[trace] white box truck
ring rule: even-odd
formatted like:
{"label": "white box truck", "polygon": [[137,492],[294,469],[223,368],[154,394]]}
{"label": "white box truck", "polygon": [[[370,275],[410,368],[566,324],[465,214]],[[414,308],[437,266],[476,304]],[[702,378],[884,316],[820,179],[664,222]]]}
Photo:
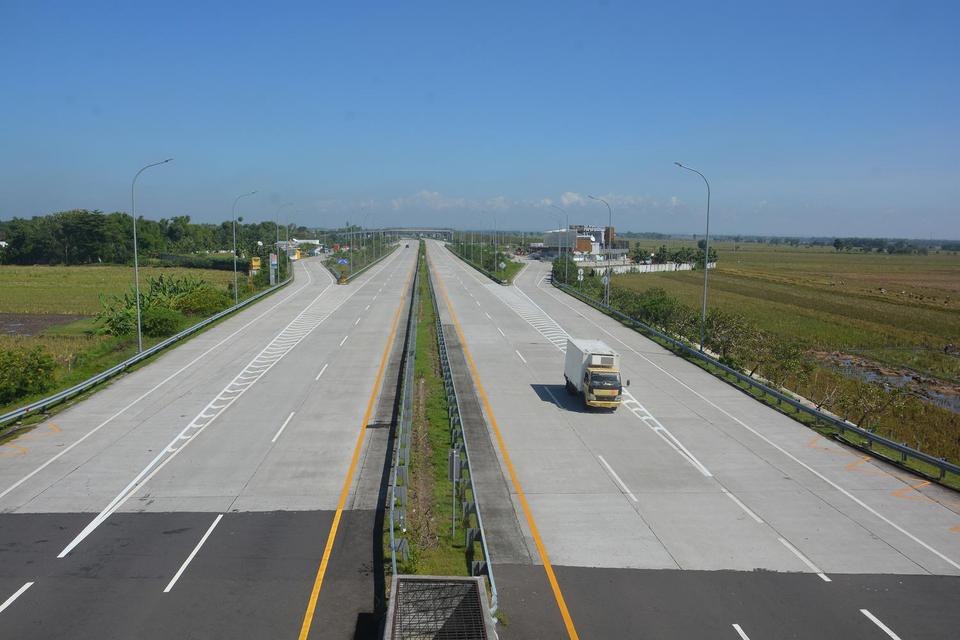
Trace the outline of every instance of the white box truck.
{"label": "white box truck", "polygon": [[602,341],[576,338],[568,338],[566,352],[564,375],[568,394],[581,396],[585,407],[607,408],[615,410],[620,404],[623,387],[620,370],[620,355]]}

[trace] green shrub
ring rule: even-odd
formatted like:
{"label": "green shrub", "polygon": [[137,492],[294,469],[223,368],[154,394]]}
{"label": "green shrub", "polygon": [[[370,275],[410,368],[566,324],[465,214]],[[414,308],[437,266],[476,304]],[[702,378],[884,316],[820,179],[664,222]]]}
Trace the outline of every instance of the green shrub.
{"label": "green shrub", "polygon": [[228,307],[232,304],[231,298],[223,291],[210,286],[202,286],[180,295],[173,301],[173,308],[185,314],[209,317]]}
{"label": "green shrub", "polygon": [[0,404],[10,403],[20,398],[42,392],[51,386],[53,382],[52,375],[55,367],[55,363],[52,357],[40,347],[29,349],[22,347],[6,350],[0,350]]}
{"label": "green shrub", "polygon": [[180,311],[160,306],[154,306],[142,311],[141,317],[143,330],[144,335],[155,337],[165,337],[174,334],[183,324],[185,317]]}

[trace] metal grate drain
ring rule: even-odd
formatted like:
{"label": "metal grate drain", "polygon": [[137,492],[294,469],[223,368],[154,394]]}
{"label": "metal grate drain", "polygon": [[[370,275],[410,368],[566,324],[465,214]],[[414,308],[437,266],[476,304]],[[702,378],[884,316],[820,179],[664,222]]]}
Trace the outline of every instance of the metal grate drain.
{"label": "metal grate drain", "polygon": [[402,576],[395,576],[384,640],[492,640],[497,637],[489,617],[485,587],[482,578],[467,578],[420,576]]}

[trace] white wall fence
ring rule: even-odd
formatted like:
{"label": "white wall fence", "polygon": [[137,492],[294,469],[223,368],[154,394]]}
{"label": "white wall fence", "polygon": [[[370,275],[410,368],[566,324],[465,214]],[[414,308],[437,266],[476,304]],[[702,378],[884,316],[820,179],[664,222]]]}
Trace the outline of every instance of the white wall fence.
{"label": "white wall fence", "polygon": [[[631,273],[640,273],[663,272],[686,271],[694,269],[694,263],[641,264],[625,263],[619,263],[609,264],[583,261],[575,263],[578,268],[589,269],[593,269],[599,273],[605,273],[608,269],[618,274]],[[708,268],[712,269],[716,269],[716,262],[712,262],[708,264]]]}

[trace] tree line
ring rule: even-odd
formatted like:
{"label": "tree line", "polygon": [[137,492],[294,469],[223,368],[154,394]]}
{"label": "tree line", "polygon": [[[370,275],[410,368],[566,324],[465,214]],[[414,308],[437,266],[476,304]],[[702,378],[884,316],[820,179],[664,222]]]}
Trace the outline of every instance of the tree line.
{"label": "tree line", "polygon": [[[14,218],[8,221],[0,221],[0,237],[9,245],[0,251],[0,263],[21,265],[50,264],[70,265],[100,263],[127,264],[133,261],[133,220],[128,214],[121,212],[106,213],[96,210],[72,210],[28,218]],[[176,216],[157,220],[137,218],[137,246],[140,257],[160,257],[166,254],[185,254],[231,252],[233,244],[232,221],[217,224],[192,222],[189,216]],[[242,257],[263,252],[258,241],[268,248],[276,240],[276,228],[273,222],[243,223],[240,217],[237,227],[237,248]],[[311,236],[313,232],[304,227],[292,227],[279,231],[282,240],[288,232],[290,236]]]}

